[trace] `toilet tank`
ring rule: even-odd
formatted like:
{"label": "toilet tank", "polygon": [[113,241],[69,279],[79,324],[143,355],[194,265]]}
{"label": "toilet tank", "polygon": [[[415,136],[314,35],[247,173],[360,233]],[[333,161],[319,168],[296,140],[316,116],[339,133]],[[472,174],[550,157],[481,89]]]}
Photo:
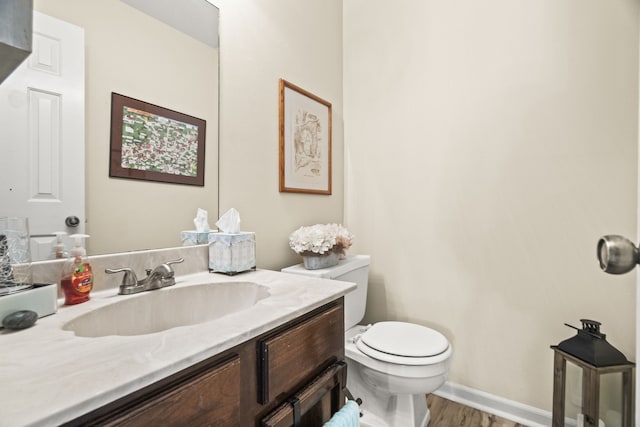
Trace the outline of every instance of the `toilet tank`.
{"label": "toilet tank", "polygon": [[352,255],[341,261],[335,266],[323,269],[313,270],[309,270],[305,269],[303,264],[299,264],[280,270],[283,272],[303,275],[320,278],[324,278],[344,281],[356,283],[357,288],[344,296],[345,310],[345,331],[356,325],[363,319],[365,312],[367,296],[368,280],[368,274],[370,262],[370,255]]}

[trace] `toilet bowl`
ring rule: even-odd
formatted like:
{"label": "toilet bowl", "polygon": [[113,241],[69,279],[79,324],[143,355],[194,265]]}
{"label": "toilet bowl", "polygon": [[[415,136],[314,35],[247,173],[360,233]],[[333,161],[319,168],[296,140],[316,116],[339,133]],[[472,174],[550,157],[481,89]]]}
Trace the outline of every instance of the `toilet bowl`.
{"label": "toilet bowl", "polygon": [[446,381],[452,350],[447,338],[435,330],[414,323],[391,321],[378,322],[372,325],[357,325],[363,319],[366,302],[370,257],[365,255],[355,255],[340,261],[337,266],[319,270],[306,270],[302,264],[285,268],[283,272],[354,282],[358,288],[345,296],[345,355],[347,359],[347,388],[354,397],[363,400],[360,409],[363,415],[360,420],[362,427],[426,427],[431,416],[426,403],[426,394],[433,392]]}

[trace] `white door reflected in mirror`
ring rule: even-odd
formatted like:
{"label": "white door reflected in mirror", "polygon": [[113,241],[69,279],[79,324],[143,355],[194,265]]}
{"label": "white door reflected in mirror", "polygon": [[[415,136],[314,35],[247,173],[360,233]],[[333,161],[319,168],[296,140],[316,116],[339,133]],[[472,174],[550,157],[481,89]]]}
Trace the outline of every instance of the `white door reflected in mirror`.
{"label": "white door reflected in mirror", "polygon": [[[0,156],[0,198],[0,216],[17,216],[29,218],[31,237],[31,257],[35,261],[51,258],[52,246],[55,240],[54,232],[83,233],[85,212],[84,195],[84,29],[34,11],[33,30],[33,52],[0,86],[0,140],[13,141],[3,149],[11,151]],[[69,228],[64,221],[71,216],[79,218],[77,226]]]}

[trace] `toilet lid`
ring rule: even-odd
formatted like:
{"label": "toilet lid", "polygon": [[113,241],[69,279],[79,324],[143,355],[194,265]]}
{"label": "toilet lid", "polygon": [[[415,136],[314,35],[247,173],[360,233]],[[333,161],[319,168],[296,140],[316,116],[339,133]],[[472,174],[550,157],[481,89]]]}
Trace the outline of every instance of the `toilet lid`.
{"label": "toilet lid", "polygon": [[389,359],[397,360],[397,357],[416,358],[427,358],[441,354],[449,348],[448,340],[440,333],[432,329],[420,325],[404,322],[389,321],[376,323],[363,333],[357,343],[357,347],[365,354],[378,359],[388,359],[385,355],[395,356]]}

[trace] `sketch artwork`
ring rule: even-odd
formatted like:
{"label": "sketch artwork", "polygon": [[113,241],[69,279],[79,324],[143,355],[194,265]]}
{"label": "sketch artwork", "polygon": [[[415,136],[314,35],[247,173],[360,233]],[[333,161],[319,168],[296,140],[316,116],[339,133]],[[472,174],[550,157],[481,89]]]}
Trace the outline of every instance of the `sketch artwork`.
{"label": "sketch artwork", "polygon": [[300,108],[296,114],[294,126],[293,138],[294,146],[294,174],[301,178],[316,178],[322,175],[322,165],[321,161],[322,157],[322,129],[320,119],[314,114]]}
{"label": "sketch artwork", "polygon": [[281,192],[293,192],[317,194],[331,194],[331,134],[332,130],[331,121],[331,104],[297,86],[280,79],[280,120],[279,183]]}

